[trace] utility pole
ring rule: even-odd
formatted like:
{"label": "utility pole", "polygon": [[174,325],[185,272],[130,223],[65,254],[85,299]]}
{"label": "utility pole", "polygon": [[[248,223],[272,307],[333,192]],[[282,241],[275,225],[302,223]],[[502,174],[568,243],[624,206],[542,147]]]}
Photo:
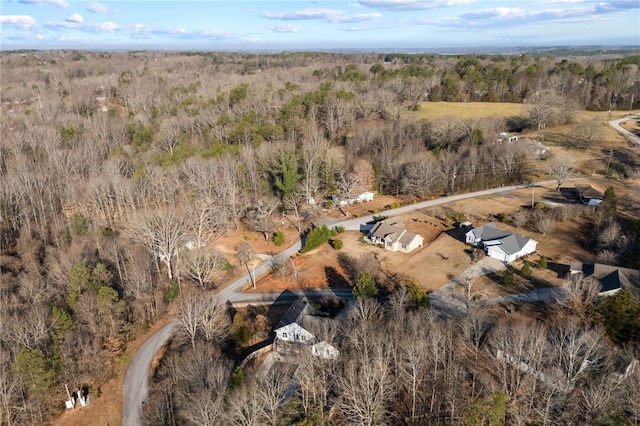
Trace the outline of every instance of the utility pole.
{"label": "utility pole", "polygon": [[532,212],[534,209],[534,194],[535,190],[533,189],[532,188],[532,193],[531,206]]}
{"label": "utility pole", "polygon": [[634,93],[632,93],[631,98],[629,110],[630,111],[632,110],[634,98]]}
{"label": "utility pole", "polygon": [[614,151],[611,149],[609,153],[609,156],[605,173],[605,177],[608,177],[608,172],[610,164],[612,157]]}

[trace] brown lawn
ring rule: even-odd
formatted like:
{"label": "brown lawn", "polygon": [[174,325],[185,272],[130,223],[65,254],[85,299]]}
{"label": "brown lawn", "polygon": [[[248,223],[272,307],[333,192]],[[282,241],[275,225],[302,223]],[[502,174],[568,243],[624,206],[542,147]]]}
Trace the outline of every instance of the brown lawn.
{"label": "brown lawn", "polygon": [[[567,203],[555,189],[555,184],[544,187],[526,188],[507,193],[466,200],[400,216],[408,230],[420,233],[425,239],[425,246],[409,254],[391,252],[364,242],[361,233],[354,231],[347,231],[335,237],[343,241],[342,251],[356,258],[366,253],[373,253],[383,275],[406,274],[426,290],[436,290],[470,266],[471,260],[461,236],[454,228],[447,228],[444,219],[446,212],[465,213],[475,227],[495,220],[495,214],[504,213],[509,219],[517,210],[530,208],[533,194],[534,202],[557,203]],[[595,261],[595,254],[583,248],[586,225],[594,211],[589,207],[574,203],[569,205],[574,209],[569,220],[556,223],[555,231],[543,236],[530,227],[516,228],[510,224],[510,219],[505,223],[498,223],[499,227],[530,237],[538,241],[538,251],[551,262],[567,264],[574,260]],[[261,292],[300,288],[327,288],[327,268],[333,268],[345,277],[345,272],[337,260],[338,251],[326,244],[309,253],[295,257],[299,279],[278,277],[271,275],[260,280],[256,291]],[[622,214],[628,214],[640,207],[640,198],[635,192],[637,187],[633,184],[600,178],[584,180],[605,189],[609,184],[614,187],[619,200],[618,205]],[[553,271],[535,270],[541,281],[533,285],[558,285],[561,281]],[[357,206],[365,213],[369,207],[367,203]],[[573,189],[574,182],[562,186]]]}

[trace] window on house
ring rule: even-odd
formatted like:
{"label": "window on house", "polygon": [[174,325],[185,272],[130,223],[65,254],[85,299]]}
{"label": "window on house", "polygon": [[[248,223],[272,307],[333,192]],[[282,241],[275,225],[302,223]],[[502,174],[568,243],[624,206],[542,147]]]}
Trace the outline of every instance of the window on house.
{"label": "window on house", "polygon": [[287,333],[286,332],[282,332],[282,336],[283,338],[287,338]]}
{"label": "window on house", "polygon": [[392,243],[391,242],[387,242],[387,247],[392,247]]}
{"label": "window on house", "polygon": [[407,244],[402,244],[402,248],[403,250],[407,250],[408,248]]}

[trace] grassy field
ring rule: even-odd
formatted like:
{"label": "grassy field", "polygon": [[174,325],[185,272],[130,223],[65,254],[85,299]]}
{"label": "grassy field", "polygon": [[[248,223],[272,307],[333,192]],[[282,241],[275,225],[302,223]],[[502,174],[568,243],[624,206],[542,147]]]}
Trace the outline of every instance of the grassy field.
{"label": "grassy field", "polygon": [[[415,113],[419,119],[435,119],[447,117],[453,117],[465,119],[504,118],[523,116],[527,116],[530,106],[526,104],[514,103],[492,103],[470,102],[421,102],[420,107]],[[631,113],[627,111],[614,111],[610,114],[606,111],[591,111],[581,110],[576,112],[573,120],[574,124],[554,127],[528,133],[529,137],[538,138],[542,141],[562,144],[567,135],[571,134],[575,124],[584,120],[595,120],[602,123],[601,140],[624,144],[624,139],[606,123],[610,119],[623,118]]]}
{"label": "grassy field", "polygon": [[465,103],[461,102],[420,102],[419,109],[416,113],[418,118],[423,119],[432,119],[452,116],[461,118],[470,119],[498,117],[510,117],[524,115],[528,112],[529,105],[517,103],[494,103],[472,102]]}
{"label": "grassy field", "polygon": [[[415,113],[419,119],[425,118],[430,119],[454,116],[455,117],[472,119],[477,118],[504,117],[525,116],[528,112],[530,107],[528,104],[514,103],[463,102],[419,102],[419,108]],[[589,120],[600,120],[604,122],[609,121],[609,113],[606,111],[591,111],[581,110],[576,112],[574,121]],[[629,114],[638,113],[638,111],[613,111],[611,114],[611,119],[621,118]]]}

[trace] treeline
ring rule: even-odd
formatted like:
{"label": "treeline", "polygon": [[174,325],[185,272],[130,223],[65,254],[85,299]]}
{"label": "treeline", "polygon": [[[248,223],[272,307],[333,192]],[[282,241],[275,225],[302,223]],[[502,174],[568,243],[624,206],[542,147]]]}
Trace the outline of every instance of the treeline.
{"label": "treeline", "polygon": [[[531,313],[503,313],[485,308],[481,311],[472,308],[459,318],[443,319],[423,307],[409,290],[397,290],[384,304],[365,298],[357,301],[338,317],[311,322],[311,330],[319,340],[326,340],[341,351],[336,359],[326,359],[312,355],[309,347],[289,348],[281,362],[264,366],[239,368],[219,349],[222,341],[205,343],[202,336],[194,346],[177,340],[157,370],[145,409],[146,420],[152,425],[195,424],[317,425],[332,424],[369,425],[414,425],[437,424],[483,425],[522,424],[576,425],[635,424],[640,417],[640,371],[635,364],[637,348],[629,346],[624,351],[611,345],[596,321],[584,315],[586,309],[608,317],[612,327],[616,315],[631,303],[638,313],[639,301],[627,293],[598,302],[575,297],[598,283],[576,281],[559,304],[540,307],[542,319]],[[638,341],[628,332],[620,344]],[[639,331],[636,321],[624,329]]]}
{"label": "treeline", "polygon": [[[500,65],[517,75],[513,89],[506,82],[496,100],[507,99],[517,92],[521,101],[536,92],[541,100],[550,100],[556,114],[525,117],[528,126],[541,127],[569,120],[570,97],[586,105],[614,106],[636,88],[637,64],[631,59],[607,60],[581,59],[585,74],[590,65],[597,72],[591,81],[551,58],[483,58],[435,57],[431,63],[405,64],[374,55],[289,54],[271,55],[193,54],[161,52],[108,53],[102,52],[57,51],[1,54],[2,116],[0,147],[0,337],[0,424],[41,423],[61,407],[60,383],[99,382],[107,378],[127,342],[165,313],[181,286],[214,287],[238,260],[217,252],[210,244],[223,233],[245,226],[269,238],[277,229],[273,217],[284,213],[301,233],[321,214],[319,204],[331,193],[349,197],[366,189],[418,198],[526,180],[533,160],[526,151],[514,146],[493,149],[488,142],[508,126],[503,120],[417,120],[410,112],[424,99],[476,99],[485,89],[471,76],[474,69]],[[451,98],[443,97],[443,79],[455,81]],[[531,66],[542,70],[529,76],[525,69]]]}

